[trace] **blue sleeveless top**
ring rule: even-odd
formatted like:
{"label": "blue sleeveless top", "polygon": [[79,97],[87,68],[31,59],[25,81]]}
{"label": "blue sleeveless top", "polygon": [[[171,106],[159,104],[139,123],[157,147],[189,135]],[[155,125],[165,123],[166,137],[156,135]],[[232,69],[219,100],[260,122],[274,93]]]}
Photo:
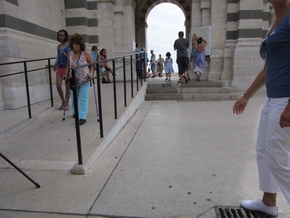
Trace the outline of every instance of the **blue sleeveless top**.
{"label": "blue sleeveless top", "polygon": [[266,38],[266,49],[267,53],[266,64],[266,79],[267,97],[271,98],[290,97],[290,29],[289,25],[290,19],[290,11],[288,13],[281,22],[276,28],[273,33]]}
{"label": "blue sleeveless top", "polygon": [[61,46],[59,45],[58,44],[57,51],[57,66],[60,67],[65,67],[67,64],[67,57],[63,55],[62,56],[62,52],[65,52],[68,56],[68,53],[70,49],[70,45],[69,44],[64,48],[63,49],[59,47]]}

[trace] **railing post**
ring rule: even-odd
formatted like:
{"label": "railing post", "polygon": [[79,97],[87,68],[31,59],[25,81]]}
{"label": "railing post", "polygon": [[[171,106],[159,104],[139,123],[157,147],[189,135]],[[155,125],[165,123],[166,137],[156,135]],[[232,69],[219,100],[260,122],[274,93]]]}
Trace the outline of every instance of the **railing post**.
{"label": "railing post", "polygon": [[80,130],[79,120],[78,107],[77,90],[76,82],[75,71],[74,69],[71,70],[72,78],[72,83],[70,83],[70,86],[73,93],[73,95],[74,105],[73,103],[75,119],[76,135],[77,145],[78,157],[78,161],[79,165],[83,164],[82,157],[81,139]]}
{"label": "railing post", "polygon": [[141,57],[141,69],[142,73],[141,80],[141,86],[143,86],[143,81],[144,77],[142,67],[143,63],[144,65],[144,70],[145,68],[145,60],[144,62],[145,58],[144,52],[142,52],[141,55],[142,59]]}
{"label": "railing post", "polygon": [[51,102],[51,107],[53,107],[54,106],[53,101],[53,96],[52,83],[51,72],[51,68],[50,59],[48,59],[48,65],[49,79],[50,94]]}
{"label": "railing post", "polygon": [[[147,55],[145,54],[145,51],[143,52],[143,55],[144,55],[144,75],[143,75],[143,78],[145,83],[146,82],[146,77],[147,75],[146,75],[147,65],[146,65],[146,58],[148,59]],[[146,58],[145,57],[146,57]]]}
{"label": "railing post", "polygon": [[100,137],[103,138],[104,136],[103,127],[102,106],[101,90],[101,86],[100,83],[101,85],[100,77],[99,64],[97,64],[97,81],[98,97],[98,102],[99,108],[98,106],[99,112],[99,119],[100,133]]}
{"label": "railing post", "polygon": [[[130,58],[131,72],[131,97],[133,98],[134,97],[133,86],[133,58],[131,54]],[[138,89],[138,75],[137,77],[137,91]]]}
{"label": "railing post", "polygon": [[24,61],[24,70],[25,78],[26,90],[27,100],[28,110],[28,114],[30,119],[32,118],[31,111],[30,97],[29,88],[28,76],[27,67],[27,63],[28,62]]}
{"label": "railing post", "polygon": [[[138,54],[140,55],[140,60],[137,60],[140,62],[141,68],[140,66],[141,70],[141,73],[140,82],[141,87],[143,83],[142,82],[143,75],[142,68],[142,53]],[[138,86],[138,88],[139,88],[139,87]]]}
{"label": "railing post", "polygon": [[127,107],[126,91],[126,72],[125,61],[125,57],[123,57],[123,74],[124,88],[124,106]]}
{"label": "railing post", "polygon": [[115,74],[116,76],[115,71],[115,60],[114,58],[112,63],[113,65],[113,84],[114,100],[114,109],[115,119],[118,119],[117,114],[117,102],[116,87],[116,81]]}

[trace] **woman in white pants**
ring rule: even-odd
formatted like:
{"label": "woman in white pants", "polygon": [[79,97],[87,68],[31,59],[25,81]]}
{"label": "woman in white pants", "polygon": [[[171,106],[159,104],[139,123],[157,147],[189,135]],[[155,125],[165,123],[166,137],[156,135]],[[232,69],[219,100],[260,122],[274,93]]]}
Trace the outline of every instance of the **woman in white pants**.
{"label": "woman in white pants", "polygon": [[278,210],[276,203],[277,192],[281,190],[289,203],[290,205],[290,111],[290,25],[290,0],[269,0],[275,10],[276,19],[273,25],[269,30],[265,38],[260,45],[260,52],[261,58],[265,60],[265,64],[263,69],[257,76],[251,86],[247,89],[242,97],[238,99],[234,105],[233,110],[234,114],[242,114],[250,98],[262,87],[266,84],[267,94],[267,98],[263,106],[261,114],[256,146],[258,167],[260,184],[260,189],[264,192],[262,200],[250,201],[252,200],[245,200],[241,202],[241,206],[246,209],[256,211],[260,211],[268,215],[277,216]]}

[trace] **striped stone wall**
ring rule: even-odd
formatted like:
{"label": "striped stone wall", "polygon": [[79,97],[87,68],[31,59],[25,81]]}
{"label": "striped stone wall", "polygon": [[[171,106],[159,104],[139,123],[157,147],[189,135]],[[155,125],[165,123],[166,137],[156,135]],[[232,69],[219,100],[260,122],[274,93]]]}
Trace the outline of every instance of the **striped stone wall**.
{"label": "striped stone wall", "polygon": [[226,47],[231,55],[232,74],[227,78],[226,74],[223,75],[225,79],[230,79],[232,84],[241,88],[244,89],[248,87],[262,68],[264,63],[259,56],[259,47],[260,43],[265,36],[269,25],[269,5],[264,5],[262,1],[256,0],[227,0],[227,20]]}
{"label": "striped stone wall", "polygon": [[240,38],[263,38],[266,34],[269,18],[269,11],[265,11],[263,5],[262,1],[258,1],[244,0],[243,1],[237,0],[227,0],[228,7],[227,18],[227,40],[236,40]]}
{"label": "striped stone wall", "polygon": [[[135,44],[135,15],[134,11],[136,6],[136,0],[46,0],[0,0],[0,63],[17,61],[22,60],[43,58],[56,56],[56,48],[58,44],[56,37],[58,29],[66,29],[70,35],[77,32],[84,37],[88,50],[95,44],[100,48],[106,48],[108,52],[108,58],[122,55],[133,51]],[[7,109],[14,109],[26,105],[25,88],[25,84],[24,77],[20,75],[7,78],[0,79],[0,110]],[[42,101],[49,99],[49,93],[47,79],[47,72],[37,72],[29,73],[29,81],[31,89],[31,103]],[[7,67],[0,67],[0,75],[10,73],[23,71],[23,66],[16,65]],[[40,63],[31,64],[30,68],[40,68],[47,64],[45,61]],[[56,91],[54,91],[55,99],[59,98]],[[53,81],[55,81],[55,74],[53,74]]]}
{"label": "striped stone wall", "polygon": [[97,36],[98,28],[98,6],[96,1],[92,2],[89,2],[85,0],[79,0],[77,1],[65,1],[66,16],[65,19],[67,31],[68,31],[70,35],[71,35],[76,32],[80,33],[83,37],[86,43],[91,44],[95,44],[99,43],[98,34]]}
{"label": "striped stone wall", "polygon": [[[0,0],[0,62],[9,62],[26,59],[32,59],[55,56],[57,43],[56,34],[59,29],[67,29],[69,36],[78,31],[84,38],[89,50],[94,44],[100,48],[106,48],[108,52],[108,57],[120,56],[133,51],[136,42],[143,48],[146,44],[146,20],[149,13],[155,6],[164,2],[175,4],[184,12],[185,18],[186,37],[188,37],[192,28],[211,25],[211,48],[209,60],[210,68],[207,73],[207,78],[211,80],[222,80],[227,81],[231,84],[244,88],[250,84],[263,65],[263,61],[259,57],[259,45],[269,26],[269,21],[273,20],[268,5],[264,5],[261,0],[44,0]],[[4,108],[8,109],[20,107],[26,104],[23,91],[24,83],[23,78],[19,76],[11,79],[0,79],[0,110]],[[47,85],[46,73],[33,72],[30,77],[31,87],[39,86],[43,87]],[[32,100],[34,102],[48,98],[45,87],[43,93],[38,92]],[[21,67],[15,66],[11,68],[0,69],[0,74],[19,71]]]}

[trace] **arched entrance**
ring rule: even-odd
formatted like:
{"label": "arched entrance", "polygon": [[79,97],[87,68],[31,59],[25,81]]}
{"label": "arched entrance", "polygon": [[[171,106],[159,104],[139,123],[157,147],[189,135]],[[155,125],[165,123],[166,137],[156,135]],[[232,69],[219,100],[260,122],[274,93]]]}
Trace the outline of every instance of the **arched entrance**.
{"label": "arched entrance", "polygon": [[188,0],[165,0],[161,1],[159,0],[153,1],[149,0],[143,1],[145,0],[138,0],[137,3],[135,10],[135,28],[136,42],[142,47],[146,47],[147,38],[146,34],[147,26],[147,22],[146,24],[147,17],[151,10],[156,6],[162,3],[171,3],[177,5],[183,12],[185,16],[185,22],[184,22],[186,33],[186,38],[188,38],[191,26],[191,5]]}

